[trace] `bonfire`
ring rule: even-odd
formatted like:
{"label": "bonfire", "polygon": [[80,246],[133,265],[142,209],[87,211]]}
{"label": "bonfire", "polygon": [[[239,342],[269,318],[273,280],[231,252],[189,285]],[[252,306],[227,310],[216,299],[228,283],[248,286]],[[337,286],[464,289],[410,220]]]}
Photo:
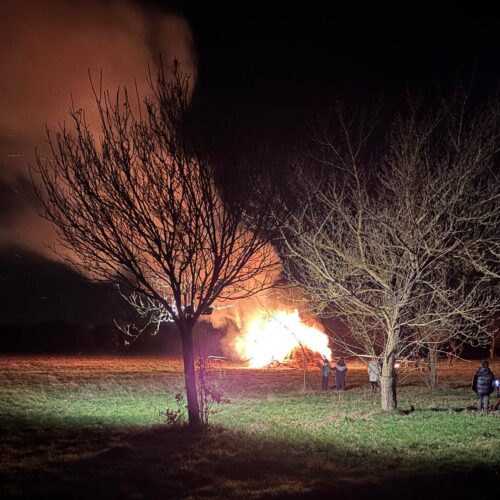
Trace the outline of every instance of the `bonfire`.
{"label": "bonfire", "polygon": [[308,364],[316,364],[325,358],[331,360],[332,353],[329,347],[329,340],[319,324],[304,321],[297,310],[290,311],[282,310],[267,311],[257,311],[244,327],[235,342],[235,348],[241,359],[247,361],[249,367],[258,368],[269,366],[274,366],[286,363],[291,365],[304,366],[304,360]]}

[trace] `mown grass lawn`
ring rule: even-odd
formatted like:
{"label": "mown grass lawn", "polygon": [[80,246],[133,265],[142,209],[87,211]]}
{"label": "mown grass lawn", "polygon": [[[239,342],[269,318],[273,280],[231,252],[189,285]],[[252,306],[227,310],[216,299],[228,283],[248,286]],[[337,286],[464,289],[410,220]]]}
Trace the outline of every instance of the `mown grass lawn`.
{"label": "mown grass lawn", "polygon": [[[5,497],[86,498],[202,498],[331,497],[348,495],[352,498],[484,498],[489,487],[497,487],[500,476],[500,413],[478,414],[473,410],[475,399],[468,386],[477,363],[460,362],[452,368],[441,366],[441,389],[432,395],[425,386],[422,374],[411,372],[403,378],[398,397],[400,411],[390,415],[380,411],[378,397],[369,390],[363,365],[351,363],[348,378],[350,389],[343,394],[333,390],[318,392],[319,373],[309,373],[309,391],[302,393],[302,371],[287,369],[255,370],[223,365],[214,368],[213,379],[224,389],[231,401],[212,417],[213,426],[207,431],[194,434],[183,428],[168,427],[162,414],[166,408],[176,409],[174,395],[182,390],[183,380],[180,363],[158,359],[43,358],[5,357],[0,359],[0,496]],[[500,376],[500,361],[492,365]]]}

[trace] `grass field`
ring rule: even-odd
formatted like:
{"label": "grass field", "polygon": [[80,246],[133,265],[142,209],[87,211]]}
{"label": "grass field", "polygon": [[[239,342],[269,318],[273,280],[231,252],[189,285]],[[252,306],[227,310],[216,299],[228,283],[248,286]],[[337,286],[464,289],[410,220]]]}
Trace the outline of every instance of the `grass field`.
{"label": "grass field", "polygon": [[[176,409],[174,395],[183,389],[181,363],[158,358],[111,359],[101,358],[4,357],[0,359],[0,497],[83,498],[338,498],[486,498],[489,487],[500,488],[500,411],[481,416],[474,411],[475,399],[470,389],[470,380],[479,363],[460,361],[451,368],[440,364],[440,390],[431,395],[420,373],[412,371],[402,376],[398,399],[400,411],[389,415],[380,412],[378,397],[369,390],[364,365],[350,362],[347,392],[319,392],[319,370],[312,370],[308,377],[309,391],[302,393],[302,371],[288,368],[253,370],[222,363],[212,369],[212,377],[232,401],[220,407],[220,412],[213,416],[210,430],[191,434],[187,429],[167,426],[163,414],[166,408]],[[500,377],[500,359],[491,366]]]}

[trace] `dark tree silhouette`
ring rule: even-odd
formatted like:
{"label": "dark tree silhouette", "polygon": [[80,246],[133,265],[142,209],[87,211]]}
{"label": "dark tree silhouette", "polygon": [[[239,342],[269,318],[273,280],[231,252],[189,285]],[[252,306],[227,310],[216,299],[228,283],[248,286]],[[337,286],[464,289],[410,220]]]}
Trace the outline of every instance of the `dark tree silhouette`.
{"label": "dark tree silhouette", "polygon": [[[62,126],[53,138],[47,130],[52,157],[44,160],[37,154],[37,168],[32,169],[32,179],[42,206],[42,215],[55,224],[59,237],[57,251],[92,279],[115,283],[147,323],[174,322],[181,336],[189,419],[190,426],[200,425],[193,346],[193,330],[201,315],[206,314],[217,301],[247,297],[270,285],[277,262],[266,238],[270,219],[262,203],[258,212],[248,203],[226,205],[214,180],[213,164],[186,137],[184,122],[189,106],[189,79],[174,61],[172,73],[167,76],[163,66],[148,79],[152,94],[141,101],[138,95],[131,99],[125,88],[113,95],[93,87],[99,119],[98,133],[89,126],[84,110],[71,107],[72,129]],[[251,228],[246,222],[251,219]]]}

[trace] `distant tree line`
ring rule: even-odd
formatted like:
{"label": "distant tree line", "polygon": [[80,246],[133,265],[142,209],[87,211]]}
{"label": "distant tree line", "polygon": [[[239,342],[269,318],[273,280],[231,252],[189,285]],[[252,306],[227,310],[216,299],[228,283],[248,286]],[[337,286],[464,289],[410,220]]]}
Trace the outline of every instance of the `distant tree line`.
{"label": "distant tree line", "polygon": [[[88,325],[63,321],[47,321],[30,325],[8,324],[0,325],[0,354],[36,354],[69,355],[145,355],[176,357],[181,356],[181,344],[177,336],[172,334],[173,325],[169,324],[162,325],[156,335],[145,334],[140,336],[132,343],[128,343],[123,333],[114,324],[108,323]],[[223,332],[211,329],[207,324],[203,326],[210,329],[210,336],[213,340],[210,346],[210,354],[221,354],[220,347],[218,340]]]}
{"label": "distant tree line", "polygon": [[115,327],[108,325],[87,325],[58,321],[48,321],[31,325],[0,325],[0,352],[5,353],[57,354],[79,354],[116,353],[122,350],[122,342]]}

